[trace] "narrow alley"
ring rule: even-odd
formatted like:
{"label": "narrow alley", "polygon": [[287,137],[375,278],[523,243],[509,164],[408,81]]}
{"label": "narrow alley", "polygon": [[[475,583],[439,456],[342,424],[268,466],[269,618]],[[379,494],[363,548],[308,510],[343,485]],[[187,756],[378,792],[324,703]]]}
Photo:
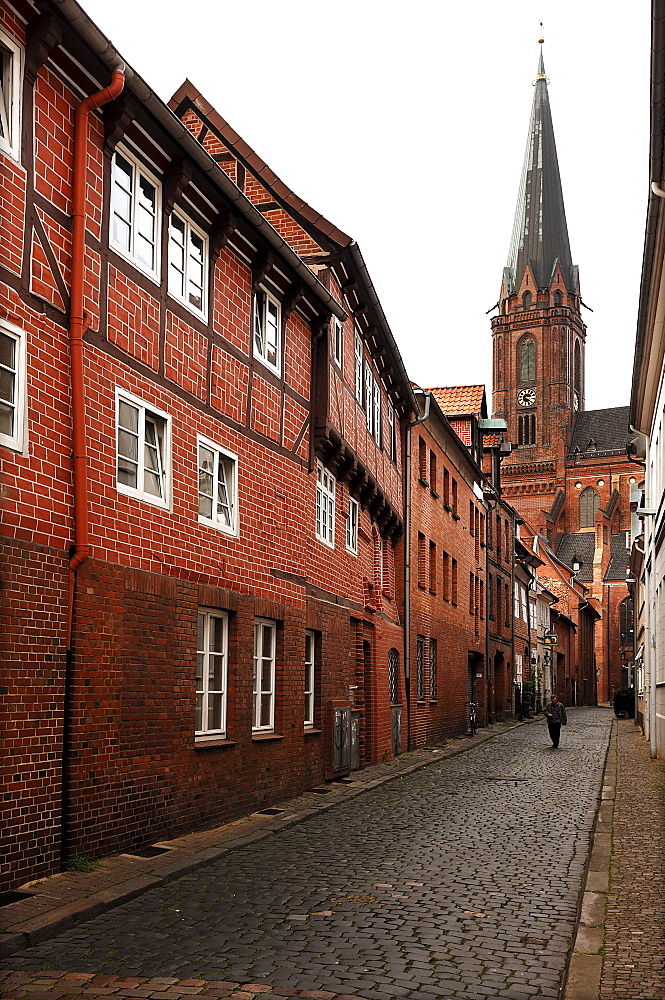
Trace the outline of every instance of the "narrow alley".
{"label": "narrow alley", "polygon": [[[23,976],[5,979],[5,997],[69,995],[66,984],[83,993],[96,982],[106,995],[171,997],[193,992],[209,996],[338,996],[384,1000],[395,998],[558,998],[573,938],[612,721],[606,709],[573,709],[558,752],[552,750],[542,722],[518,727],[461,754],[392,781],[275,836],[267,837],[39,946],[14,955],[1,964]],[[35,972],[67,971],[69,980],[34,979]],[[32,987],[21,993],[21,980]]]}

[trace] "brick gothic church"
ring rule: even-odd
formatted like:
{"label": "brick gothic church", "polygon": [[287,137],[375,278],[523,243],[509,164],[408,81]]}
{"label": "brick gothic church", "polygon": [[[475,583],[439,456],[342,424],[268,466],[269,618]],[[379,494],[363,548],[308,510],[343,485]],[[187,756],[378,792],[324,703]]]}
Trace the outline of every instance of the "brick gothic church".
{"label": "brick gothic church", "polygon": [[[525,520],[521,534],[537,533],[547,538],[553,551],[589,589],[589,599],[603,618],[597,623],[595,646],[598,703],[608,702],[615,688],[626,683],[632,648],[632,606],[625,582],[628,562],[626,540],[631,518],[630,501],[644,475],[641,467],[627,459],[626,443],[629,433],[628,406],[585,411],[585,356],[586,328],[581,315],[582,300],[577,266],[572,263],[544,64],[541,49],[527,143],[507,266],[504,270],[497,315],[493,316],[493,416],[506,419],[512,450],[502,464],[503,494]],[[572,703],[582,692],[565,692]]]}

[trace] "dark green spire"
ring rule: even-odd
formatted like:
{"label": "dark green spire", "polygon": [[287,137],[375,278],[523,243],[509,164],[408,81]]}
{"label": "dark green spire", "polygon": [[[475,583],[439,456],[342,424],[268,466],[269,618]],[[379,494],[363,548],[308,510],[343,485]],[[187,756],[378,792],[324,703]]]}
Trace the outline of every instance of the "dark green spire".
{"label": "dark green spire", "polygon": [[548,288],[556,262],[560,262],[568,291],[577,291],[577,270],[572,264],[561,183],[542,50],[541,46],[529,131],[506,273],[511,292],[521,283],[526,266],[530,262],[538,288]]}

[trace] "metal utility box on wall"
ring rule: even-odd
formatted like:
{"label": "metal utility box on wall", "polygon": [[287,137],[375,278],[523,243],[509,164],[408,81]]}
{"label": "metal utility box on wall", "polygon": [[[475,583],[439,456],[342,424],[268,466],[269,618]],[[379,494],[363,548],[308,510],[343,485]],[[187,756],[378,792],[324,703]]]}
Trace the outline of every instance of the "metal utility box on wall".
{"label": "metal utility box on wall", "polygon": [[327,707],[326,744],[326,779],[330,780],[348,774],[351,768],[351,707],[347,702],[340,700],[330,700]]}

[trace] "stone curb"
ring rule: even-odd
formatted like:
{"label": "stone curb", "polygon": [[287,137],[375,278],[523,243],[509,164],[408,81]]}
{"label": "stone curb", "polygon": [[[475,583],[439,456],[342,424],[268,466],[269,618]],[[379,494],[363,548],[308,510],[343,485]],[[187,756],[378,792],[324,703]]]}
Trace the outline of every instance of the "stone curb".
{"label": "stone curb", "polygon": [[612,830],[617,774],[617,749],[618,745],[617,720],[613,718],[598,797],[598,802],[591,835],[591,849],[588,855],[584,880],[579,901],[577,931],[564,976],[561,1000],[599,1000],[605,932],[604,926],[608,892],[612,845]]}
{"label": "stone curb", "polygon": [[[204,846],[160,869],[120,881],[115,885],[91,892],[30,919],[20,920],[0,931],[0,959],[50,939],[71,928],[94,918],[152,889],[189,874],[233,851],[304,822],[312,816],[323,813],[364,793],[438,762],[458,756],[516,728],[542,720],[538,717],[503,725],[497,732],[483,733],[474,738],[459,737],[463,745],[431,750],[431,757],[413,762],[404,761],[403,766],[369,780],[345,786],[329,801],[304,805],[288,814],[288,803],[286,816],[260,817],[260,828],[243,835],[241,828],[257,821],[258,814],[252,814],[199,835],[213,840],[227,831],[238,829],[238,836],[213,845]],[[184,844],[187,839],[186,835],[169,843]],[[49,884],[50,879],[44,879],[39,885]],[[361,775],[372,771],[367,768]]]}

